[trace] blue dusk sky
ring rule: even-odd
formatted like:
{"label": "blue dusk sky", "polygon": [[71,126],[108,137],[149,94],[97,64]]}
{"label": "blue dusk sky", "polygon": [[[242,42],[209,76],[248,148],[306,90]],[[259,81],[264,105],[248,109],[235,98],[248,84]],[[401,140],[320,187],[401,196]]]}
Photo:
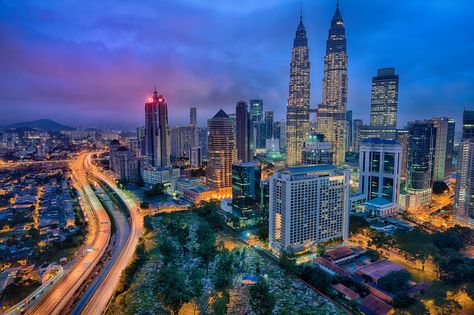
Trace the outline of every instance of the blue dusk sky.
{"label": "blue dusk sky", "polygon": [[[221,107],[228,112],[234,112],[236,101],[262,97],[266,110],[274,110],[277,119],[284,119],[288,92],[289,70],[292,43],[300,14],[300,0],[227,0],[59,1],[0,1],[0,124],[43,118],[50,118],[66,124],[130,129],[143,124],[145,99],[152,91],[155,84],[168,101],[170,126],[185,124],[188,119],[188,107],[197,106],[200,126]],[[474,108],[474,3],[468,0],[395,1],[391,0],[341,0],[340,5],[346,28],[349,62],[349,85],[348,108],[353,110],[354,117],[369,122],[371,78],[379,67],[394,67],[400,76],[399,127],[403,127],[407,121],[442,116],[454,117],[459,128],[463,107]],[[329,26],[336,4],[334,0],[304,0],[303,15],[309,41],[311,68],[311,103],[313,108],[320,102],[325,46]]]}

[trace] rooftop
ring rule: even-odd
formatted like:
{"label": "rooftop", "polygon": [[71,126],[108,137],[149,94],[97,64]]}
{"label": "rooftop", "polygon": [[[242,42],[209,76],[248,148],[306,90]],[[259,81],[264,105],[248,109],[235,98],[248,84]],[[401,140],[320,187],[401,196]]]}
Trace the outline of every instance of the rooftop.
{"label": "rooftop", "polygon": [[387,145],[400,145],[398,141],[394,140],[390,140],[379,138],[369,138],[362,141],[362,144],[368,144]]}
{"label": "rooftop", "polygon": [[342,247],[340,247],[333,250],[327,251],[326,256],[328,256],[331,258],[329,259],[336,260],[354,254],[354,251],[348,247],[344,246]]}
{"label": "rooftop", "polygon": [[367,275],[373,279],[377,280],[384,277],[389,274],[396,271],[405,270],[405,267],[388,260],[384,259],[360,268],[357,270],[357,274]]}
{"label": "rooftop", "polygon": [[393,310],[391,306],[380,299],[371,294],[370,294],[362,300],[360,304],[363,308],[366,308],[369,312],[369,314],[380,315],[384,315],[391,314],[392,310]]}
{"label": "rooftop", "polygon": [[351,274],[342,268],[334,264],[328,260],[322,257],[318,257],[313,261],[316,263],[340,275],[349,277]]}
{"label": "rooftop", "polygon": [[221,109],[214,115],[213,119],[214,118],[229,118],[228,114]]}
{"label": "rooftop", "polygon": [[378,197],[369,201],[365,202],[365,204],[373,205],[375,206],[382,207],[387,206],[393,204],[393,203],[389,201],[382,197]]}
{"label": "rooftop", "polygon": [[360,295],[356,292],[340,283],[336,283],[331,285],[335,290],[341,293],[348,298],[352,300],[354,300],[360,298]]}
{"label": "rooftop", "polygon": [[328,171],[337,170],[337,166],[330,164],[322,164],[318,165],[300,166],[291,167],[287,167],[284,172],[288,172],[292,174],[302,174],[314,172],[321,172]]}

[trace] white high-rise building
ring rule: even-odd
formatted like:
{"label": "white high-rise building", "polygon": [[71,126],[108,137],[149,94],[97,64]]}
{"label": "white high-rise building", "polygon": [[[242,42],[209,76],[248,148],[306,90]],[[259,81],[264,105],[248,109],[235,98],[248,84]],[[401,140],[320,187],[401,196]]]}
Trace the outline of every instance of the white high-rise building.
{"label": "white high-rise building", "polygon": [[460,143],[458,157],[458,166],[454,212],[456,220],[457,220],[473,228],[474,228],[474,183],[473,179],[474,169],[474,144],[473,140],[465,140]]}
{"label": "white high-rise building", "polygon": [[363,141],[360,146],[359,153],[359,194],[364,195],[367,202],[366,208],[369,208],[373,215],[380,216],[386,216],[396,212],[399,204],[400,184],[401,171],[400,169],[401,163],[402,147],[396,140],[387,140],[379,138],[370,138]]}
{"label": "white high-rise building", "polygon": [[474,229],[474,111],[464,109],[463,116],[463,130],[462,139],[459,148],[457,162],[458,160],[456,178],[456,192],[454,206],[454,215],[457,221],[462,224]]}
{"label": "white high-rise building", "polygon": [[301,247],[306,247],[337,238],[348,239],[349,227],[349,187],[350,171],[338,169],[335,165],[315,165],[311,166],[289,167],[273,174],[270,179],[269,206],[269,231],[270,247],[272,251],[290,250]]}

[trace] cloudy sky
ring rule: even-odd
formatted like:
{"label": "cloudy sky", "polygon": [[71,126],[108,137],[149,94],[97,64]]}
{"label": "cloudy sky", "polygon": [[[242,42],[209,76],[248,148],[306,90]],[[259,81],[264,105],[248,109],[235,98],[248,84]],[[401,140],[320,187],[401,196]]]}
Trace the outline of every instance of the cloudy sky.
{"label": "cloudy sky", "polygon": [[[158,90],[167,98],[171,126],[187,122],[189,106],[198,106],[199,123],[203,125],[220,107],[231,113],[239,99],[262,98],[266,109],[275,111],[277,119],[284,119],[289,77],[289,66],[292,42],[298,21],[300,0],[214,0],[70,1],[22,1],[0,0],[0,124],[43,118],[51,118],[70,125],[82,124],[99,127],[130,128],[143,124],[144,102],[156,83]],[[341,0],[341,11],[345,20],[349,59],[349,92],[348,107],[354,111],[354,117],[368,121],[370,106],[370,90],[371,78],[379,67],[394,66],[400,75],[399,126],[404,126],[407,121],[441,115],[453,117],[459,122],[463,107],[474,108],[474,33],[471,28],[474,15],[472,0],[417,0],[403,1],[381,0]],[[323,59],[328,28],[335,9],[335,0],[304,0],[304,20],[309,40],[311,65],[311,101],[314,107],[320,102]]]}

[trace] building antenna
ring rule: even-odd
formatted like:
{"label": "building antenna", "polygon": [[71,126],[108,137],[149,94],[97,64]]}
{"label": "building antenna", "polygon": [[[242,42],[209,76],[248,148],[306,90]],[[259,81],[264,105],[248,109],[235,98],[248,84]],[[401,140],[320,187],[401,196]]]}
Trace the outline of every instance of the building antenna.
{"label": "building antenna", "polygon": [[303,0],[301,0],[300,5],[300,19],[302,19],[303,11]]}

